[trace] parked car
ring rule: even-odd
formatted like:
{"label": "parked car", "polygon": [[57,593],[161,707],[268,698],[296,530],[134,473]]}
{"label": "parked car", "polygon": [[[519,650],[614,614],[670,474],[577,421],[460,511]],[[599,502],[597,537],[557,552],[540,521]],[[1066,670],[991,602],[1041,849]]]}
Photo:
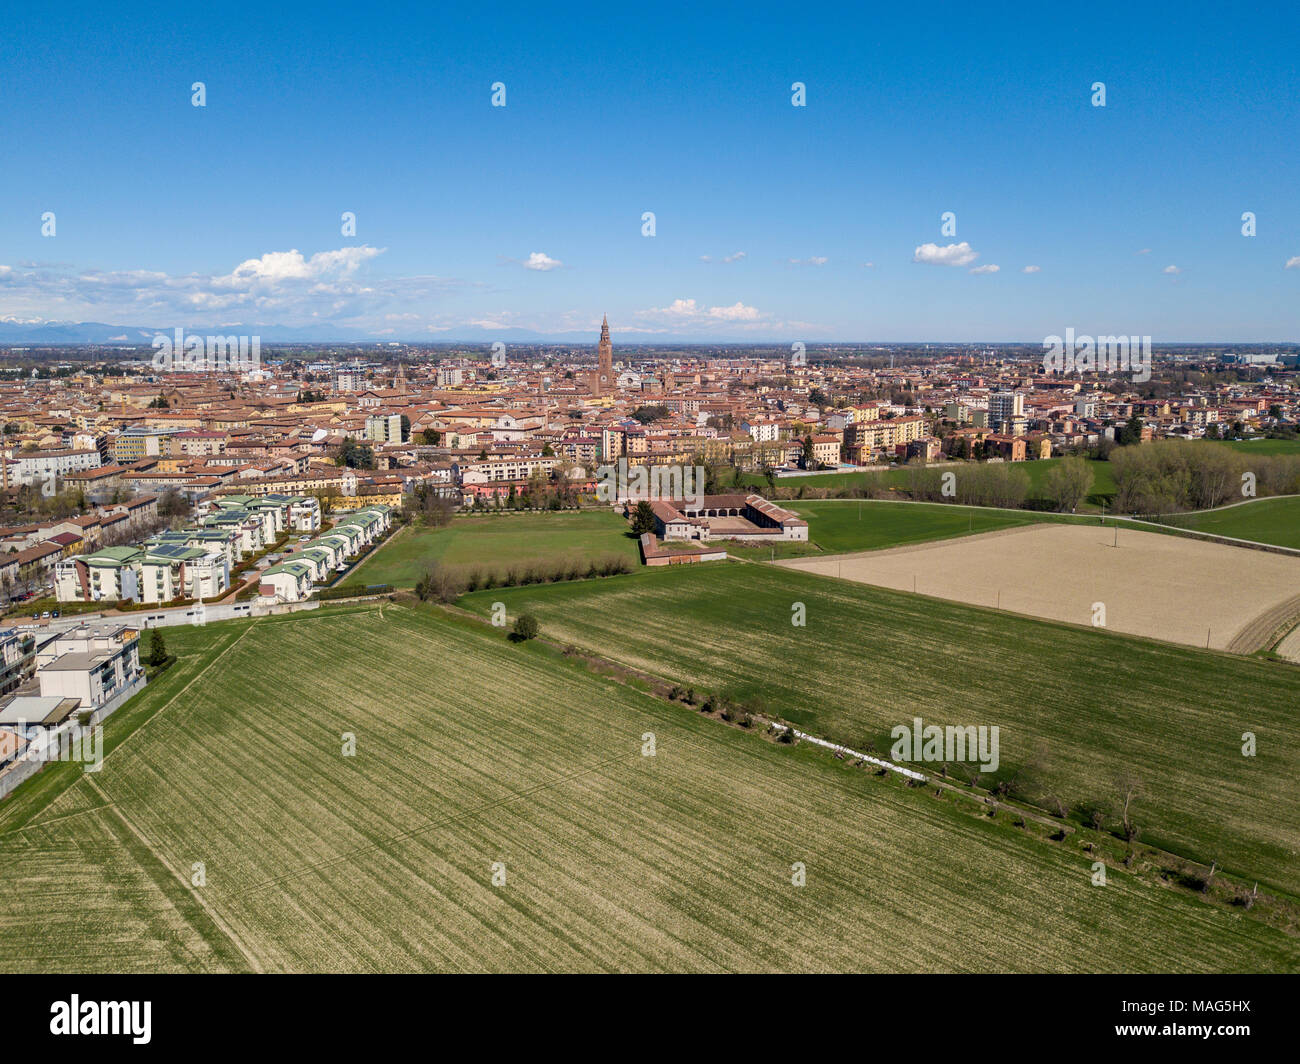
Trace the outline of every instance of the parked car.
{"label": "parked car", "polygon": [[49,619],[51,615],[49,611],[45,611],[41,614],[42,619]]}

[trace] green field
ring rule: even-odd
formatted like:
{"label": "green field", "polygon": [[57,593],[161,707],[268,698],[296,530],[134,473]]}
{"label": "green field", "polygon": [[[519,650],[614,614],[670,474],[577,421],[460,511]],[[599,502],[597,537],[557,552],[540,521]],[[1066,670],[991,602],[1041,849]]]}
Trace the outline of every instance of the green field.
{"label": "green field", "polygon": [[[619,661],[697,688],[763,700],[772,712],[852,746],[889,750],[889,728],[920,716],[928,723],[1001,727],[1001,780],[1036,761],[1043,799],[1058,798],[1073,808],[1113,800],[1115,774],[1130,768],[1145,781],[1139,819],[1146,841],[1300,893],[1300,716],[1300,671],[1289,665],[1129,638],[753,564],[732,563],[639,573],[590,585],[574,584],[474,594],[461,601],[479,611],[500,599],[511,612],[534,612],[547,637],[594,648]],[[1241,756],[1244,731],[1260,737],[1257,757]],[[806,607],[806,628],[791,624],[794,604]]]}
{"label": "green field", "polygon": [[1203,513],[1179,515],[1168,520],[1177,527],[1213,534],[1300,549],[1300,497],[1265,498]]}
{"label": "green field", "polygon": [[[1081,506],[1080,510],[1099,510],[1104,502],[1108,510],[1110,501],[1117,491],[1110,462],[1089,460],[1088,464],[1092,471],[1094,478],[1090,494]],[[1058,458],[1049,459],[1020,463],[1018,467],[1023,469],[1029,474],[1030,482],[1029,498],[1041,498],[1045,479],[1049,471],[1062,460]]]}
{"label": "green field", "polygon": [[[884,468],[853,473],[829,473],[805,476],[780,477],[774,481],[777,488],[789,490],[797,494],[801,489],[806,492],[823,490],[837,493],[849,488],[872,487],[904,492],[912,481],[909,468],[901,467],[895,469]],[[1116,487],[1109,463],[1102,461],[1089,461],[1095,477],[1092,491],[1080,510],[1096,511],[1116,493]],[[1028,474],[1030,482],[1029,498],[1040,497],[1043,482],[1049,470],[1060,462],[1058,457],[1015,464]],[[737,480],[738,485],[764,493],[768,491],[769,486],[765,476],[741,473]]]}
{"label": "green field", "polygon": [[744,547],[729,542],[724,544],[730,555],[757,559],[798,557],[815,554],[871,550],[1003,529],[1029,523],[1040,515],[954,505],[862,500],[825,500],[786,504],[809,524],[809,543],[781,543],[760,547]]}
{"label": "green field", "polygon": [[[1278,971],[1300,967],[1297,940],[1256,920],[1112,869],[1104,889],[1090,885],[1090,855],[964,808],[801,747],[791,750],[591,673],[540,644],[513,646],[492,628],[392,604],[167,631],[178,662],[108,723],[108,756],[94,777],[66,764],[51,767],[0,805],[0,968],[9,971],[751,970]],[[343,733],[355,735],[356,757],[341,756]],[[806,865],[806,886],[791,885],[793,863]],[[641,756],[646,731],[656,736],[655,757]],[[496,862],[504,864],[505,883],[491,884]]]}
{"label": "green field", "polygon": [[579,512],[506,514],[478,517],[456,517],[449,526],[439,529],[412,527],[400,532],[359,566],[347,581],[412,588],[433,561],[457,568],[480,567],[499,570],[512,565],[546,564],[575,559],[589,559],[617,555],[640,563],[637,540],[628,535],[628,522],[611,511],[585,511]]}
{"label": "green field", "polygon": [[1262,454],[1267,455],[1290,454],[1300,454],[1300,439],[1291,440],[1273,439],[1258,439],[1254,440],[1245,440],[1227,441],[1224,445],[1246,454]]}

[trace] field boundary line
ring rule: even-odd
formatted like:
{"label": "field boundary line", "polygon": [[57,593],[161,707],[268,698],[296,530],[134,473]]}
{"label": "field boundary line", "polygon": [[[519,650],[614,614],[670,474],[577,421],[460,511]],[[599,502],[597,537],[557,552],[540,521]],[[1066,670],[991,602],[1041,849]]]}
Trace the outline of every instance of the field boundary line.
{"label": "field boundary line", "polygon": [[765,564],[783,567],[797,567],[797,563],[823,563],[832,559],[839,560],[870,556],[875,558],[949,547],[957,540],[969,543],[986,539],[1032,532],[1042,523],[1028,523],[1008,528],[997,529],[914,543],[907,543],[896,546],[836,553],[826,552],[820,555],[780,559]]}
{"label": "field boundary line", "polygon": [[167,860],[142,832],[122,811],[88,774],[87,781],[96,794],[107,803],[106,807],[139,841],[154,857],[164,869],[172,873],[226,937],[245,959],[254,972],[263,973],[265,969],[228,924],[185,879],[183,875],[171,868]]}
{"label": "field boundary line", "polygon": [[[1038,511],[1021,508],[997,507],[966,503],[944,503],[914,499],[837,498],[821,499],[784,500],[794,509],[805,503],[875,503],[930,506],[1025,515],[1027,523],[1035,525],[1058,523],[1088,525],[1095,516],[1104,528],[1106,521],[1123,522],[1138,531],[1152,531],[1174,536],[1197,538],[1226,545],[1299,556],[1300,550],[1276,544],[1228,536],[1118,513],[1094,514],[1063,513],[1056,511]],[[1204,510],[1180,511],[1163,516],[1172,517],[1193,517],[1279,499],[1300,498],[1290,494],[1259,497]],[[1053,517],[1072,517],[1083,519],[1074,521],[1053,521]],[[958,534],[946,539],[973,537]]]}
{"label": "field boundary line", "polygon": [[[1115,520],[1123,520],[1139,527],[1134,531],[1159,530],[1169,535],[1196,538],[1222,545],[1281,554],[1294,557],[1300,556],[1300,550],[1282,545],[1227,536],[1184,527],[1176,524],[1165,524],[1134,517],[1122,517]],[[1206,513],[1214,511],[1200,511],[1196,513]]]}
{"label": "field boundary line", "polygon": [[1271,500],[1294,498],[1300,498],[1298,494],[1272,495],[1258,496],[1199,510],[1185,511],[1175,511],[1163,516],[1195,516],[1223,511],[1242,506],[1252,505]]}
{"label": "field boundary line", "polygon": [[28,831],[47,827],[54,824],[59,824],[71,819],[107,809],[109,805],[101,805],[79,810],[50,819],[25,824],[20,827],[0,832],[0,840],[14,836],[19,836]]}
{"label": "field boundary line", "polygon": [[[133,731],[111,749],[105,752],[101,764],[106,762],[117,751],[129,743],[132,738],[146,728],[149,723],[168,708],[212,667],[241,641],[247,633],[261,618],[253,618],[248,627],[207,665],[202,669],[182,688],[169,698],[152,713],[135,727]],[[27,829],[43,826],[47,821],[33,819],[21,827],[0,833],[0,837],[19,834]],[[65,788],[57,794],[50,796],[35,816],[48,809],[49,805],[69,788]],[[68,786],[76,786],[75,781]],[[82,809],[79,813],[87,811]]]}
{"label": "field boundary line", "polygon": [[214,666],[241,642],[261,618],[253,618],[245,630],[238,635],[231,643],[205,666],[182,688],[170,697],[147,718],[139,723],[131,733],[111,750],[105,753],[103,760],[105,763],[112,754],[116,753],[146,728],[149,723],[173,704],[175,700],[185,693]]}

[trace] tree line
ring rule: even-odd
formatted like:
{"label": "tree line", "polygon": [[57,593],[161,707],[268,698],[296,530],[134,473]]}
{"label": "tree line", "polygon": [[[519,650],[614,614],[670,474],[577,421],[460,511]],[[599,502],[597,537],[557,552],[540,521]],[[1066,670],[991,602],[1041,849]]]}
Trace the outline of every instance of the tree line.
{"label": "tree line", "polygon": [[1212,508],[1259,495],[1300,494],[1300,455],[1250,455],[1222,445],[1188,441],[1166,440],[1113,451],[1109,458],[1117,488],[1114,505],[1118,512],[1154,515]]}

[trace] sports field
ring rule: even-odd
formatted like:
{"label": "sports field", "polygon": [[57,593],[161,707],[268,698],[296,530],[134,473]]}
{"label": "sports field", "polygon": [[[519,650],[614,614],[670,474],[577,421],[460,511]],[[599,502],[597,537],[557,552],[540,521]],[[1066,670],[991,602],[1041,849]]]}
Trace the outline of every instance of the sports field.
{"label": "sports field", "polygon": [[1259,650],[1259,644],[1242,646],[1239,640],[1254,621],[1300,595],[1300,558],[1133,529],[1047,523],[980,536],[834,558],[790,560],[779,564],[800,570],[1064,622],[1102,626],[1118,632],[1219,649]]}
{"label": "sports field", "polygon": [[[1092,887],[1089,855],[985,817],[801,748],[791,750],[599,677],[539,644],[511,645],[490,628],[389,604],[168,631],[180,661],[109,722],[108,753],[97,776],[55,765],[0,806],[0,968],[13,971],[743,970],[1294,971],[1300,963],[1296,939],[1241,915],[1111,869],[1106,887]],[[794,863],[805,865],[806,885],[791,883]],[[355,737],[355,757],[341,756],[346,732]],[[647,732],[655,735],[655,756],[642,756]]]}
{"label": "sports field", "polygon": [[[539,617],[544,632],[560,641],[594,647],[623,662],[684,684],[764,702],[770,711],[858,749],[889,750],[891,728],[920,715],[926,723],[1001,727],[1001,767],[993,779],[1010,780],[1029,770],[1043,804],[1059,799],[1073,811],[1114,802],[1116,775],[1130,770],[1145,782],[1140,803],[1143,838],[1176,852],[1239,870],[1300,893],[1300,715],[1300,671],[1289,665],[1127,637],[1106,630],[1070,626],[758,564],[728,563],[640,573],[606,581],[478,593],[462,601],[485,614],[496,600]],[[1249,730],[1260,739],[1255,757],[1242,756],[1242,734]],[[794,625],[801,603],[805,626]]]}
{"label": "sports field", "polygon": [[457,517],[444,529],[409,528],[395,535],[348,577],[348,581],[412,588],[433,561],[463,569],[500,570],[513,565],[549,564],[577,559],[588,560],[618,555],[640,563],[637,540],[627,535],[628,522],[610,510],[554,513],[510,513],[477,517]]}
{"label": "sports field", "polygon": [[1202,513],[1179,515],[1169,520],[1179,527],[1207,533],[1300,549],[1300,497],[1289,496],[1278,498],[1264,498]]}

